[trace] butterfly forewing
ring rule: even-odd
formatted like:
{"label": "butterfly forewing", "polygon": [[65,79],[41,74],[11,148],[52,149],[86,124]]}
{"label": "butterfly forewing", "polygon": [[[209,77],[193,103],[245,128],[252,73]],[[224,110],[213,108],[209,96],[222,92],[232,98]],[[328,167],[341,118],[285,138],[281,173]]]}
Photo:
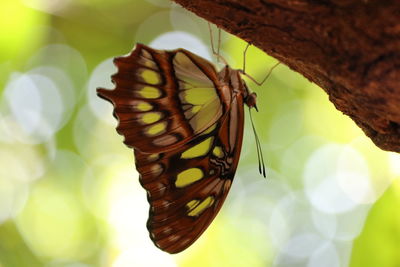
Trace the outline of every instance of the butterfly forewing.
{"label": "butterfly forewing", "polygon": [[180,252],[192,244],[205,230],[219,211],[230,188],[239,159],[243,134],[243,98],[241,94],[234,94],[233,88],[219,77],[211,63],[183,49],[168,51],[155,50],[139,44],[129,56],[115,59],[119,71],[112,78],[117,87],[111,91],[99,89],[99,95],[113,103],[115,115],[119,121],[117,131],[125,137],[125,144],[134,148],[135,154],[136,166],[140,174],[140,182],[147,192],[150,209],[147,226],[152,240],[161,249],[170,253]]}
{"label": "butterfly forewing", "polygon": [[118,72],[111,78],[116,85],[115,90],[98,89],[99,95],[115,104],[114,114],[120,122],[116,130],[125,137],[124,143],[143,152],[150,153],[169,150],[179,147],[193,139],[197,134],[203,131],[216,122],[228,108],[229,102],[223,103],[218,95],[218,80],[214,67],[207,61],[183,49],[171,51],[155,50],[143,45],[139,44],[129,56],[116,58],[114,62],[118,68]]}

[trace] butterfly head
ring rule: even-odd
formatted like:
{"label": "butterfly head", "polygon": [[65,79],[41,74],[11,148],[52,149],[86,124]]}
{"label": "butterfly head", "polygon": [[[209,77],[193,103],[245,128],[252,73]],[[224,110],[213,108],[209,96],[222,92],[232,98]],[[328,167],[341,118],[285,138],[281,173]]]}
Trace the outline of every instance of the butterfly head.
{"label": "butterfly head", "polygon": [[250,108],[253,108],[254,107],[258,113],[258,109],[256,103],[257,94],[254,92],[251,93],[246,97],[245,101],[246,105]]}
{"label": "butterfly head", "polygon": [[253,108],[254,107],[258,113],[258,109],[256,104],[257,100],[257,94],[255,92],[251,92],[249,88],[247,86],[245,82],[243,80],[243,82],[245,89],[246,92],[244,100],[246,104],[249,108]]}

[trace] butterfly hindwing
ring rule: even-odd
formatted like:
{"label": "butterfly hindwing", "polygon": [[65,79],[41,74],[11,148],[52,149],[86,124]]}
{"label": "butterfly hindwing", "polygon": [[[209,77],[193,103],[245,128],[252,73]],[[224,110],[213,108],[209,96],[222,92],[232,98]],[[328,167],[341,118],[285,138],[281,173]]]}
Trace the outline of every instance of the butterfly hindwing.
{"label": "butterfly hindwing", "polygon": [[136,150],[135,153],[137,169],[141,173],[140,180],[143,187],[147,190],[150,207],[149,217],[147,225],[153,242],[161,249],[170,253],[177,253],[187,248],[202,234],[212,221],[220,209],[230,188],[238,162],[241,148],[243,129],[243,104],[238,106],[236,102],[242,99],[234,99],[233,107],[227,115],[224,120],[219,121],[212,126],[204,133],[191,141],[190,148],[158,154],[146,154]]}

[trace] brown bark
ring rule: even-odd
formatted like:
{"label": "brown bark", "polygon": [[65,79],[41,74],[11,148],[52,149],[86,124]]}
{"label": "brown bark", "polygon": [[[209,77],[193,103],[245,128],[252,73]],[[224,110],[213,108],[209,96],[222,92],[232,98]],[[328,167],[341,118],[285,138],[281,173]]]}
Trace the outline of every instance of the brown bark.
{"label": "brown bark", "polygon": [[174,0],[178,4],[235,35],[258,47],[318,85],[326,91],[337,109],[351,117],[373,141],[381,149],[400,152],[400,2],[396,0],[296,0],[289,1],[275,0]]}

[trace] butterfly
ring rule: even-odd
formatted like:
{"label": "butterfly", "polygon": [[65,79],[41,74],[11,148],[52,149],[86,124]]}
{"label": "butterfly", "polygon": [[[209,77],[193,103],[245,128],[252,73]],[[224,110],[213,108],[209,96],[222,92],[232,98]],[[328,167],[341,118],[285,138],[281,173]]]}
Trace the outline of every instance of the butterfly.
{"label": "butterfly", "polygon": [[169,253],[181,252],[195,242],[210,224],[220,210],[229,191],[238,165],[242,145],[244,122],[244,105],[256,108],[256,94],[250,92],[241,75],[244,71],[232,69],[227,64],[219,73],[211,62],[184,49],[168,50],[157,50],[139,43],[129,55],[115,58],[114,63],[119,71],[111,77],[115,86],[115,90],[97,89],[98,95],[114,105],[114,115],[118,121],[117,132],[124,137],[124,143],[134,150],[136,167],[140,175],[139,180],[146,192],[150,208],[147,226],[151,239],[158,248]]}

